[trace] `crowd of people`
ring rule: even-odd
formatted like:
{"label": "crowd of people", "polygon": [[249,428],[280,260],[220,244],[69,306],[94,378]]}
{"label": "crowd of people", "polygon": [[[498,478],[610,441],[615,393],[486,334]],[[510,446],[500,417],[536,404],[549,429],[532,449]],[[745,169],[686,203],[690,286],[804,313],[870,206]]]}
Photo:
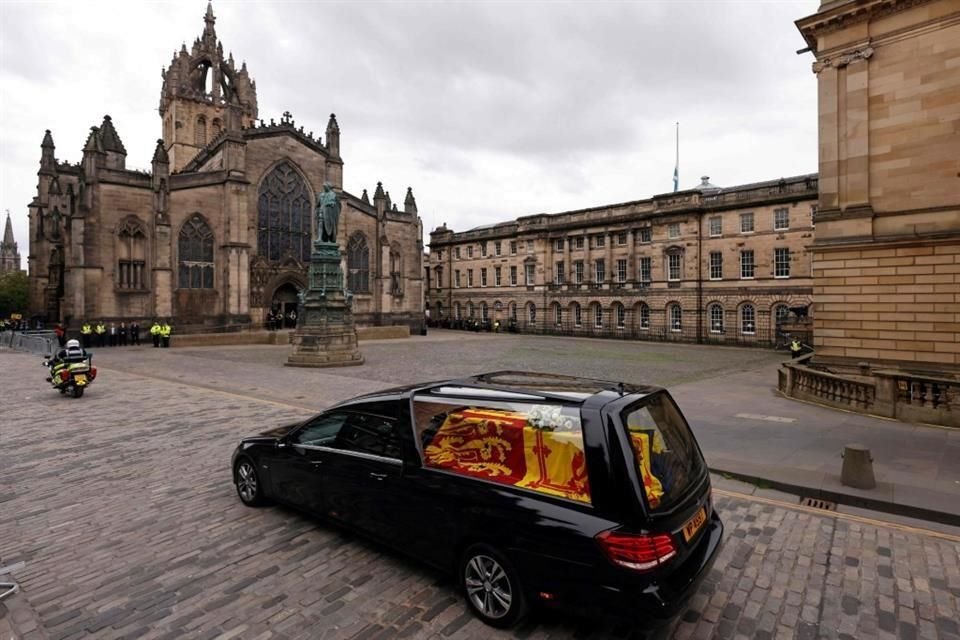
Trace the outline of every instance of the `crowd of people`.
{"label": "crowd of people", "polygon": [[[85,320],[81,324],[78,332],[71,331],[66,323],[58,322],[54,324],[53,331],[60,347],[64,347],[70,337],[78,337],[83,349],[109,347],[137,346],[141,344],[142,329],[139,320],[128,323],[124,321],[107,323],[101,320],[93,321]],[[172,328],[168,320],[154,320],[148,330],[153,342],[155,348],[169,347]],[[32,323],[15,314],[8,318],[0,319],[0,331],[22,331],[45,328],[42,322]]]}

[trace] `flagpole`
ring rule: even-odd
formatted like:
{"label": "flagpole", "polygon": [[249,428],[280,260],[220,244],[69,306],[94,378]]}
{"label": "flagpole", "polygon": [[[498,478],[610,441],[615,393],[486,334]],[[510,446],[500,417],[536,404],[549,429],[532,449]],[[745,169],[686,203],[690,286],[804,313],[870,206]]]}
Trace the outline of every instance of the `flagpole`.
{"label": "flagpole", "polygon": [[676,192],[678,191],[679,174],[679,121],[676,124],[676,159],[674,175],[673,177],[674,187],[673,191]]}

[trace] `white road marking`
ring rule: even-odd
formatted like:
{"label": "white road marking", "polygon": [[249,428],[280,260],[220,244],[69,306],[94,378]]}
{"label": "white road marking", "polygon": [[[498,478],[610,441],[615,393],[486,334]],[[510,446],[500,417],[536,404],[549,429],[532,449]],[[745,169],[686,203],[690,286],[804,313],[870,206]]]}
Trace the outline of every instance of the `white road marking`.
{"label": "white road marking", "polygon": [[734,416],[740,418],[759,420],[784,423],[791,423],[797,420],[794,418],[782,417],[778,416],[754,414],[743,413],[739,413]]}

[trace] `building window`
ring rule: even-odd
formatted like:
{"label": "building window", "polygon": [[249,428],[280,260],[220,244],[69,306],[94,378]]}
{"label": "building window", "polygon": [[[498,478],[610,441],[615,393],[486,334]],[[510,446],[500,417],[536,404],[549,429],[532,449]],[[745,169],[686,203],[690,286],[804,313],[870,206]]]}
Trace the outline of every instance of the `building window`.
{"label": "building window", "polygon": [[617,262],[616,272],[617,282],[622,284],[627,282],[627,259],[618,259]]}
{"label": "building window", "polygon": [[593,307],[594,315],[594,328],[603,328],[603,313],[602,306],[598,303],[594,303]]}
{"label": "building window", "polygon": [[480,243],[480,255],[484,257],[487,255],[487,242],[484,242]]}
{"label": "building window", "polygon": [[555,264],[555,284],[562,285],[564,282],[564,261],[557,261]]}
{"label": "building window", "polygon": [[722,252],[710,252],[710,280],[719,280],[723,278],[722,269]]}
{"label": "building window", "polygon": [[455,270],[455,287],[458,288],[461,286],[461,274],[460,270]]}
{"label": "building window", "polygon": [[280,162],[262,182],[258,192],[257,216],[257,232],[258,254],[272,261],[280,261],[286,255],[291,255],[305,264],[309,262],[312,245],[313,206],[310,193],[304,180],[289,162]]}
{"label": "building window", "polygon": [[627,231],[621,231],[617,233],[617,243],[619,246],[623,246],[627,244]]}
{"label": "building window", "polygon": [[195,140],[196,146],[205,146],[207,141],[206,121],[205,116],[201,115],[196,119]]}
{"label": "building window", "polygon": [[444,309],[443,304],[441,301],[437,301],[436,306],[436,310],[437,318],[443,318],[444,316]]}
{"label": "building window", "polygon": [[680,223],[675,223],[668,224],[668,237],[672,239],[680,237]]}
{"label": "building window", "polygon": [[639,308],[639,323],[640,329],[650,329],[650,311],[649,306],[645,303],[640,303]]}
{"label": "building window", "polygon": [[117,288],[122,289],[141,290],[146,289],[145,280],[145,248],[146,244],[145,235],[142,227],[138,222],[131,219],[125,222],[117,231],[117,253],[118,257]]}
{"label": "building window", "polygon": [[468,302],[467,305],[467,310],[468,318],[474,318],[474,305],[472,302]]}
{"label": "building window", "polygon": [[517,271],[518,271],[516,266],[510,266],[510,286],[516,286],[518,282],[518,275]]}
{"label": "building window", "polygon": [[714,216],[709,219],[709,235],[712,237],[717,237],[722,235],[722,216]]}
{"label": "building window", "polygon": [[454,251],[456,260],[461,258],[461,249],[458,245],[458,247],[455,247]]}
{"label": "building window", "polygon": [[594,244],[595,248],[603,248],[605,245],[605,236],[602,234],[598,234],[594,236]]}
{"label": "building window", "polygon": [[652,270],[652,258],[648,257],[641,257],[639,263],[639,278],[641,283],[649,284],[652,280],[651,276]]}
{"label": "building window", "polygon": [[554,250],[558,252],[562,252],[564,249],[564,240],[560,238],[554,240]]}
{"label": "building window", "polygon": [[[369,292],[369,250],[365,235],[358,231],[350,237],[347,248],[347,286],[348,290],[355,293],[362,292]],[[459,276],[457,287],[459,285]]]}
{"label": "building window", "polygon": [[775,323],[778,326],[786,322],[789,312],[788,306],[784,304],[779,304],[774,307],[774,311]]}
{"label": "building window", "polygon": [[595,282],[598,284],[603,283],[605,278],[605,262],[602,258],[595,261]]}
{"label": "building window", "polygon": [[755,276],[754,250],[745,250],[741,252],[741,279],[753,279]]}
{"label": "building window", "polygon": [[777,278],[790,278],[790,248],[774,248],[774,276]]}
{"label": "building window", "polygon": [[442,261],[443,257],[443,251],[441,250],[437,250],[436,255],[436,257],[438,261]]}
{"label": "building window", "polygon": [[673,281],[679,281],[681,278],[681,255],[676,253],[667,255],[668,261],[668,280]]}
{"label": "building window", "polygon": [[517,307],[516,303],[511,302],[509,305],[509,316],[515,323],[518,319]]}
{"label": "building window", "polygon": [[517,253],[517,241],[510,241],[510,254],[512,255],[516,255]]}
{"label": "building window", "polygon": [[579,236],[575,238],[575,243],[574,245],[576,249],[581,250],[584,248],[584,238],[583,236]]}
{"label": "building window", "polygon": [[482,288],[487,286],[487,269],[485,268],[481,268],[480,271],[480,276],[481,280],[480,284]]}
{"label": "building window", "polygon": [[740,213],[740,229],[741,233],[754,233],[754,216],[752,212],[747,213]]}
{"label": "building window", "polygon": [[572,308],[573,306],[574,323],[576,327],[582,327],[582,310],[581,306],[577,303],[573,303]]}
{"label": "building window", "polygon": [[488,320],[488,306],[486,302],[482,302],[481,305],[481,318],[484,322]]}
{"label": "building window", "polygon": [[439,290],[442,288],[443,276],[443,266],[439,266],[435,268],[436,274],[436,289]]}
{"label": "building window", "polygon": [[682,309],[679,304],[673,303],[668,306],[669,327],[672,332],[678,332],[682,331]]}
{"label": "building window", "polygon": [[783,207],[785,208],[778,208],[774,210],[774,230],[789,230],[789,208]]}
{"label": "building window", "polygon": [[652,227],[643,227],[639,229],[640,237],[640,243],[650,243],[652,240]]}
{"label": "building window", "polygon": [[754,335],[756,331],[755,309],[752,304],[744,304],[741,308],[741,330],[744,335]]}
{"label": "building window", "polygon": [[185,289],[214,289],[214,251],[213,247],[214,239],[211,229],[199,214],[194,214],[183,226],[179,234],[178,245],[179,287]]}
{"label": "building window", "polygon": [[467,286],[469,287],[473,287],[474,285],[473,273],[473,269],[468,269],[467,272]]}
{"label": "building window", "polygon": [[555,323],[558,327],[562,325],[562,309],[559,303],[554,303]]}
{"label": "building window", "polygon": [[582,284],[584,277],[584,263],[582,260],[574,261],[574,282],[577,284]]}
{"label": "building window", "polygon": [[709,306],[709,311],[710,333],[723,333],[724,329],[723,307],[717,303]]}
{"label": "building window", "polygon": [[616,325],[619,330],[625,328],[626,318],[625,307],[621,304],[614,305],[615,309],[616,319]]}
{"label": "building window", "polygon": [[501,267],[495,267],[495,286],[500,287],[502,283],[502,271]]}
{"label": "building window", "polygon": [[496,241],[495,244],[495,255],[497,256],[501,256],[502,254],[502,242],[500,241]]}
{"label": "building window", "polygon": [[527,241],[526,239],[526,252],[529,253],[533,253],[534,251],[534,242],[532,239],[528,239]]}
{"label": "building window", "polygon": [[462,312],[461,303],[457,302],[456,302],[454,307],[455,315],[455,319],[458,320],[462,319]]}
{"label": "building window", "polygon": [[473,245],[469,245],[467,248],[467,257],[469,258],[473,258],[474,250],[474,249]]}
{"label": "building window", "polygon": [[528,304],[528,319],[531,324],[534,324],[536,321],[536,306],[532,302]]}
{"label": "building window", "polygon": [[525,264],[525,281],[527,286],[533,286],[535,283],[535,264]]}

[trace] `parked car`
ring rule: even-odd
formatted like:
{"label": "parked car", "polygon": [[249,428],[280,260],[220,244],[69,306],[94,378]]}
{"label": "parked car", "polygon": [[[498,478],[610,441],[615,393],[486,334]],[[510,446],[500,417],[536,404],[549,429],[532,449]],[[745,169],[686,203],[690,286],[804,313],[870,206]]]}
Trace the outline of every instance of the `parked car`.
{"label": "parked car", "polygon": [[301,423],[280,427],[240,442],[233,456],[233,478],[241,501],[253,507],[274,499],[342,524],[453,574],[474,614],[490,625],[507,628],[519,622],[533,604],[573,606],[588,609],[615,607],[623,613],[665,618],[677,613],[712,566],[722,540],[723,525],[713,506],[708,469],[688,424],[667,391],[660,388],[556,375],[507,371],[388,390],[347,401]]}

